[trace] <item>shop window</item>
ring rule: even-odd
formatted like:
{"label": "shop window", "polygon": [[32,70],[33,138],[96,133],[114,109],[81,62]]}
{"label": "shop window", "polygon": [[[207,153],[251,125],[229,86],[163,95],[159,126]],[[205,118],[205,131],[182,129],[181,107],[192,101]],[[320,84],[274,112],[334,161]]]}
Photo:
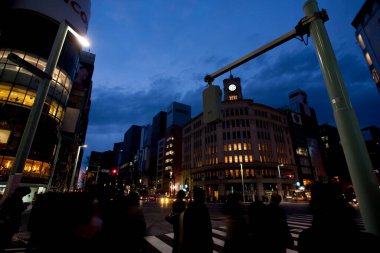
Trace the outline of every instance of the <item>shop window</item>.
{"label": "shop window", "polygon": [[20,86],[14,86],[10,92],[9,101],[22,104],[25,97],[26,93],[26,92],[24,87]]}
{"label": "shop window", "polygon": [[4,101],[8,100],[8,95],[9,97],[11,87],[9,85],[5,84],[0,84],[0,100],[6,100]]}

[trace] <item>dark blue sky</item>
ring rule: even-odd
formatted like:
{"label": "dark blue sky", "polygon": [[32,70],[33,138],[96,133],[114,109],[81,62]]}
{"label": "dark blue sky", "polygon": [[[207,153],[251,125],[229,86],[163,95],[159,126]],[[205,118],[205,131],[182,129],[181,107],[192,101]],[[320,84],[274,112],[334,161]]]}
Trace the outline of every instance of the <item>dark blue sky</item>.
{"label": "dark blue sky", "polygon": [[[90,51],[96,55],[91,110],[86,142],[85,156],[89,156],[90,152],[112,150],[114,143],[122,141],[125,132],[132,124],[143,125],[151,123],[152,117],[161,110],[165,110],[173,100],[191,105],[194,117],[202,111],[202,92],[206,85],[203,80],[204,76],[211,73],[267,43],[292,30],[298,22],[304,16],[303,9],[304,0],[273,0],[269,1],[255,0],[126,0],[92,0],[92,5],[88,36],[92,44]],[[288,92],[298,88],[303,89],[308,95],[309,103],[316,111],[319,123],[335,124],[331,107],[324,82],[310,37],[308,46],[295,39],[233,70],[232,74],[241,78],[243,87],[243,96],[275,108],[288,104]],[[330,19],[325,24],[330,37],[347,90],[361,126],[375,125],[380,126],[380,118],[377,110],[380,106],[380,98],[355,37],[355,31],[351,23],[364,1],[330,0],[319,0],[318,4],[320,9],[326,9]],[[222,79],[229,77],[228,73],[214,80],[214,84],[222,87]]]}

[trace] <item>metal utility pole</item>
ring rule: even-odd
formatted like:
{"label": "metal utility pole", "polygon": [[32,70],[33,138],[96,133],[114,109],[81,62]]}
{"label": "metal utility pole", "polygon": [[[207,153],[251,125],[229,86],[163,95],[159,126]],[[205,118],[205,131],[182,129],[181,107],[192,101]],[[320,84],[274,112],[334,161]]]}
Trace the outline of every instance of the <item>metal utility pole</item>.
{"label": "metal utility pole", "polygon": [[[334,112],[334,116],[341,141],[356,195],[359,201],[361,214],[367,231],[371,232],[380,236],[380,190],[374,176],[372,166],[364,140],[354,110],[350,101],[338,66],[337,61],[324,25],[321,20],[316,19],[311,22],[309,30],[314,43],[313,44],[315,48],[323,75],[330,100]],[[312,17],[315,13],[319,12],[318,6],[316,0],[307,0],[304,5],[304,12],[308,17]]]}
{"label": "metal utility pole", "polygon": [[320,11],[315,0],[307,0],[303,8],[306,15],[297,25],[293,30],[226,66],[209,75],[205,76],[204,80],[211,86],[214,79],[219,76],[280,45],[298,36],[311,35],[318,58],[332,106],[337,127],[339,133],[354,189],[360,204],[360,209],[366,229],[369,232],[380,235],[380,190],[372,170],[372,166],[358,122],[347,93],[328,35],[323,22],[329,20],[325,10]]}

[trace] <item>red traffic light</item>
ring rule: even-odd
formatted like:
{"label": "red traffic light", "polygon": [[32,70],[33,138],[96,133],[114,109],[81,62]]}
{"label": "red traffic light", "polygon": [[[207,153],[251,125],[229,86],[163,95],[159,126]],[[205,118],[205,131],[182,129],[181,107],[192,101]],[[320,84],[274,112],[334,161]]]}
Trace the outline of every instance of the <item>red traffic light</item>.
{"label": "red traffic light", "polygon": [[117,169],[112,169],[111,174],[113,175],[117,175],[118,171]]}

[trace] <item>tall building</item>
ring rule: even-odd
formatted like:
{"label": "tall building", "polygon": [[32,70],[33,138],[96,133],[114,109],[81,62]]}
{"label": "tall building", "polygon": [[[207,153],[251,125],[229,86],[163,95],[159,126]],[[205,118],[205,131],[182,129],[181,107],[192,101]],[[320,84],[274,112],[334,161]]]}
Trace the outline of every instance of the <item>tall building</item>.
{"label": "tall building", "polygon": [[167,117],[167,113],[163,111],[158,112],[153,118],[151,135],[150,142],[150,148],[148,175],[148,187],[152,189],[153,193],[156,189],[157,185],[156,176],[157,178],[157,161],[158,157],[157,157],[159,149],[158,150],[160,140],[165,136],[166,125]]}
{"label": "tall building", "polygon": [[92,151],[90,155],[89,163],[84,182],[84,188],[87,190],[93,186],[99,187],[97,188],[105,193],[110,193],[114,192],[118,189],[119,183],[117,170],[114,166],[115,156],[115,152],[108,150],[110,151],[100,152]]}
{"label": "tall building", "polygon": [[[82,34],[86,34],[90,15],[90,0],[81,0],[80,13],[67,1],[61,1],[55,0],[54,5],[48,4],[44,0],[29,1],[13,0],[13,1],[0,1],[0,137],[0,191],[4,191],[28,117],[30,111],[36,97],[37,88],[41,80],[36,76],[7,59],[9,53],[14,53],[38,68],[44,70],[61,21],[67,19],[74,29]],[[29,155],[25,164],[21,184],[31,186],[32,193],[45,191],[52,173],[60,143],[60,135],[59,130],[63,123],[79,62],[82,49],[72,34],[68,33],[52,78],[43,110]],[[83,115],[80,133],[84,133],[85,116]],[[80,137],[84,140],[82,135],[78,133],[77,145]]]}
{"label": "tall building", "polygon": [[289,93],[289,106],[282,108],[287,115],[289,124],[289,128],[291,135],[293,146],[293,150],[297,167],[300,186],[309,189],[310,185],[315,181],[324,179],[326,175],[324,169],[320,146],[321,147],[319,134],[318,123],[315,111],[308,103],[307,95],[303,90],[297,89]]}
{"label": "tall building", "polygon": [[380,13],[380,0],[366,0],[352,22],[353,27],[356,29],[355,33],[361,49],[369,68],[370,72],[375,83],[377,88],[378,92],[380,92],[380,75],[379,77],[380,69],[380,31],[379,27]]}
{"label": "tall building", "polygon": [[142,177],[142,172],[138,170],[138,153],[140,146],[141,136],[141,132],[142,126],[133,125],[124,133],[124,150],[121,152],[122,156],[121,161],[121,165],[119,169],[119,178],[123,181],[126,186],[133,188],[141,184],[140,180]]}
{"label": "tall building", "polygon": [[295,183],[298,181],[292,146],[292,142],[286,114],[263,104],[255,103],[250,99],[243,99],[240,79],[231,76],[223,81],[224,99],[222,103],[223,118],[221,122],[215,122],[207,124],[203,123],[203,114],[199,115],[183,126],[182,137],[182,170],[180,183],[185,190],[188,186],[191,191],[193,186],[201,186],[206,190],[209,201],[224,199],[229,193],[238,192],[243,196],[245,201],[252,200],[256,195],[259,199],[268,198],[274,191],[278,192],[286,198],[292,197],[295,190]]}
{"label": "tall building", "polygon": [[320,136],[322,145],[321,146],[322,156],[324,163],[324,167],[327,175],[330,181],[336,181],[346,185],[352,184],[346,161],[337,128],[333,126],[327,124],[319,125]]}
{"label": "tall building", "polygon": [[186,123],[191,120],[191,106],[176,102],[172,102],[167,109],[167,127],[165,133],[165,137],[161,139],[159,147],[164,147],[161,149],[159,148],[157,170],[157,181],[159,182],[157,185],[157,191],[170,195],[174,195],[178,190],[182,188],[180,184],[181,163],[182,135],[182,126]]}
{"label": "tall building", "polygon": [[168,128],[174,125],[181,126],[186,123],[191,119],[191,106],[177,102],[173,102],[168,106],[167,111],[167,119],[166,128]]}
{"label": "tall building", "polygon": [[147,124],[149,125],[142,126],[141,131],[140,145],[138,150],[137,157],[138,164],[137,167],[138,169],[141,173],[142,179],[141,177],[142,182],[141,183],[143,188],[147,188],[148,184],[148,174],[150,155],[150,143],[152,128],[151,130],[151,125]]}

